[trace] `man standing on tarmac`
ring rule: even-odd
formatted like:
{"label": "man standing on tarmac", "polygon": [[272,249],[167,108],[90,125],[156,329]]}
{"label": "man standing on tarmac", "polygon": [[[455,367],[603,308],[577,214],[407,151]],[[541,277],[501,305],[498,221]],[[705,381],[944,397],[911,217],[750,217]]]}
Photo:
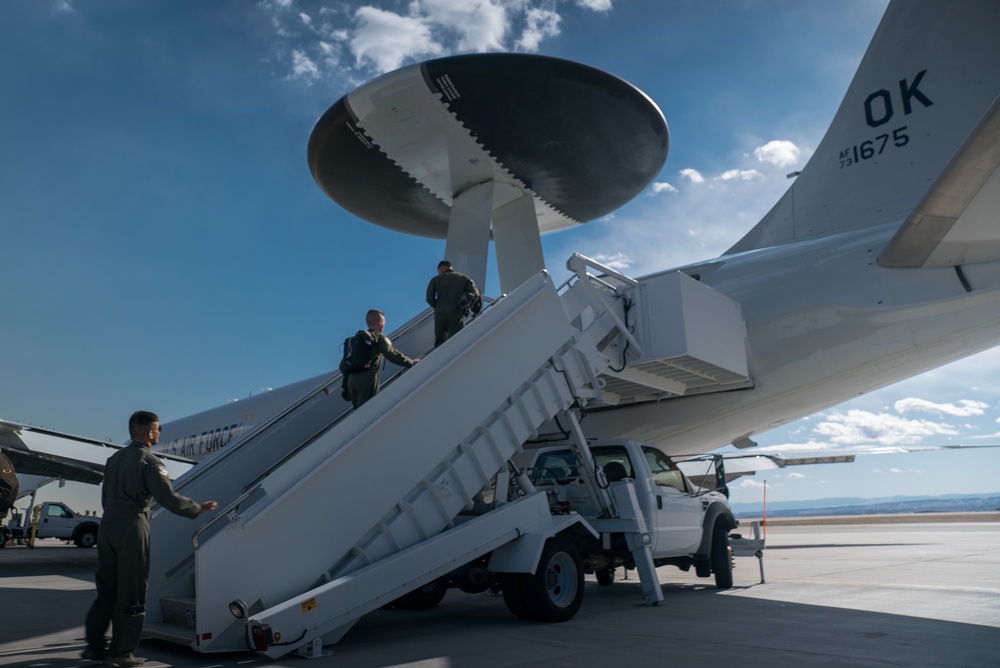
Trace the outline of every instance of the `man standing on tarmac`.
{"label": "man standing on tarmac", "polygon": [[[102,490],[103,517],[97,543],[99,564],[96,574],[97,596],[86,617],[85,628],[87,647],[82,654],[83,659],[99,661],[113,668],[131,668],[143,665],[144,659],[133,656],[132,651],[138,646],[144,625],[149,566],[150,504],[151,498],[172,513],[192,518],[217,508],[216,501],[198,502],[173,492],[166,468],[149,447],[158,443],[161,428],[156,413],[137,410],[129,419],[131,443],[107,459]],[[113,629],[110,645],[105,649],[105,634],[110,623]]]}
{"label": "man standing on tarmac", "polygon": [[479,291],[471,278],[454,270],[450,261],[443,260],[438,264],[437,275],[430,280],[426,293],[426,301],[434,309],[435,347],[439,346],[463,328],[463,313],[471,301],[477,301],[481,298]]}

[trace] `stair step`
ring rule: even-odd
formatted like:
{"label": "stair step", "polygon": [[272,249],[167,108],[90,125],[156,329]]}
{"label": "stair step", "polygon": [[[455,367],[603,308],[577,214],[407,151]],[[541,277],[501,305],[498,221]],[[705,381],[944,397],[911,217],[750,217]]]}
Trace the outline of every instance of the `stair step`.
{"label": "stair step", "polygon": [[186,624],[182,626],[180,625],[162,622],[150,622],[146,621],[142,635],[182,645],[193,645],[195,637],[195,629],[189,628]]}
{"label": "stair step", "polygon": [[196,619],[195,614],[196,604],[196,600],[194,596],[179,596],[177,597],[165,597],[160,599],[161,608],[163,617],[163,623],[193,630],[196,626]]}

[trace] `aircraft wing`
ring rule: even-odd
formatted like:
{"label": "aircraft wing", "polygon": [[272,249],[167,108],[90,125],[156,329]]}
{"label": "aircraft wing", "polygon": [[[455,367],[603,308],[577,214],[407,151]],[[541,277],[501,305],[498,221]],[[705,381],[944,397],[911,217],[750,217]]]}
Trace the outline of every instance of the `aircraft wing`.
{"label": "aircraft wing", "polygon": [[898,268],[955,266],[1000,260],[1000,227],[997,223],[997,212],[1000,207],[1000,98],[998,98],[933,186],[883,251],[878,261],[881,266]]}
{"label": "aircraft wing", "polygon": [[791,449],[797,446],[780,446],[772,452],[760,452],[753,454],[711,454],[695,456],[687,459],[674,458],[675,463],[692,482],[701,487],[713,487],[715,483],[715,472],[712,460],[717,456],[722,458],[727,483],[746,475],[753,475],[760,471],[766,471],[801,465],[838,463],[853,463],[857,455],[888,454],[941,450],[953,450],[1000,447],[996,445],[951,445],[903,446],[867,445],[828,447],[821,443],[798,451]]}
{"label": "aircraft wing", "polygon": [[[855,460],[855,454],[838,454],[785,457],[778,455],[761,454],[753,455],[723,455],[726,482],[729,483],[745,475],[754,475],[759,471],[777,470],[786,467],[813,464],[850,463]],[[716,479],[712,458],[709,454],[703,457],[674,462],[692,482],[700,487],[712,488]]]}
{"label": "aircraft wing", "polygon": [[[17,473],[94,484],[102,482],[105,460],[124,445],[71,435],[55,431],[8,421],[0,420],[0,448],[10,459]],[[183,458],[160,455],[169,472],[171,479],[175,479],[193,466],[193,462]]]}

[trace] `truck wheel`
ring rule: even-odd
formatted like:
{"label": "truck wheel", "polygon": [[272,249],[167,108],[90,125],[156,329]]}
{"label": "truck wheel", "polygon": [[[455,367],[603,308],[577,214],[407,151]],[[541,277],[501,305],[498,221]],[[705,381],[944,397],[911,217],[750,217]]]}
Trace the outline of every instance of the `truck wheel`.
{"label": "truck wheel", "polygon": [[510,612],[517,618],[528,621],[535,621],[535,617],[531,615],[527,601],[524,592],[524,582],[531,575],[519,573],[502,573],[500,576],[501,588],[504,601]]}
{"label": "truck wheel", "polygon": [[537,571],[524,579],[522,583],[525,598],[532,616],[539,621],[548,622],[564,622],[574,617],[582,602],[584,593],[584,580],[581,559],[577,550],[570,542],[558,539],[550,539],[546,543]]}
{"label": "truck wheel", "polygon": [[595,574],[597,581],[600,586],[610,586],[613,584],[615,576],[615,569],[613,566],[608,568],[595,571]]}
{"label": "truck wheel", "polygon": [[10,540],[11,534],[10,530],[8,528],[0,526],[0,549],[4,548],[9,540]]}
{"label": "truck wheel", "polygon": [[92,527],[86,527],[79,531],[74,541],[76,546],[82,548],[91,548],[95,546],[97,541],[97,530]]}
{"label": "truck wheel", "polygon": [[412,610],[428,610],[433,608],[439,604],[447,592],[447,586],[439,581],[435,580],[397,599],[387,606],[399,609]]}
{"label": "truck wheel", "polygon": [[715,578],[716,588],[721,589],[729,589],[733,586],[732,567],[732,559],[730,551],[728,529],[723,521],[716,521],[713,530],[711,550],[711,563]]}

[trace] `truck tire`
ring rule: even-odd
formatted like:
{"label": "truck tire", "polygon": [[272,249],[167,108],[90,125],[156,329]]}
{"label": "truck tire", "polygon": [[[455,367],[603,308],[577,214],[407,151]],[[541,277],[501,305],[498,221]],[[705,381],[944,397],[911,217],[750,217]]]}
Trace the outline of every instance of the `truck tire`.
{"label": "truck tire", "polygon": [[711,551],[711,563],[717,589],[729,589],[733,586],[732,565],[732,559],[729,546],[728,526],[722,521],[716,521],[713,528]]}
{"label": "truck tire", "polygon": [[567,621],[575,615],[582,603],[584,592],[584,576],[581,559],[578,552],[571,542],[556,538],[547,541],[535,573],[528,575],[521,574],[520,589],[524,604],[531,619],[544,622],[555,623]]}
{"label": "truck tire", "polygon": [[501,589],[504,601],[510,612],[517,618],[528,621],[535,621],[535,618],[530,614],[529,607],[524,592],[524,582],[529,576],[528,574],[516,573],[500,573]]}
{"label": "truck tire", "polygon": [[435,580],[397,599],[386,607],[409,610],[428,610],[434,608],[441,602],[447,591],[447,586],[437,580]]}
{"label": "truck tire", "polygon": [[87,526],[79,530],[74,540],[75,546],[82,548],[91,548],[95,546],[97,541],[97,529],[91,526]]}
{"label": "truck tire", "polygon": [[615,567],[610,567],[608,568],[595,571],[595,574],[597,582],[600,586],[610,586],[613,584],[615,577]]}

